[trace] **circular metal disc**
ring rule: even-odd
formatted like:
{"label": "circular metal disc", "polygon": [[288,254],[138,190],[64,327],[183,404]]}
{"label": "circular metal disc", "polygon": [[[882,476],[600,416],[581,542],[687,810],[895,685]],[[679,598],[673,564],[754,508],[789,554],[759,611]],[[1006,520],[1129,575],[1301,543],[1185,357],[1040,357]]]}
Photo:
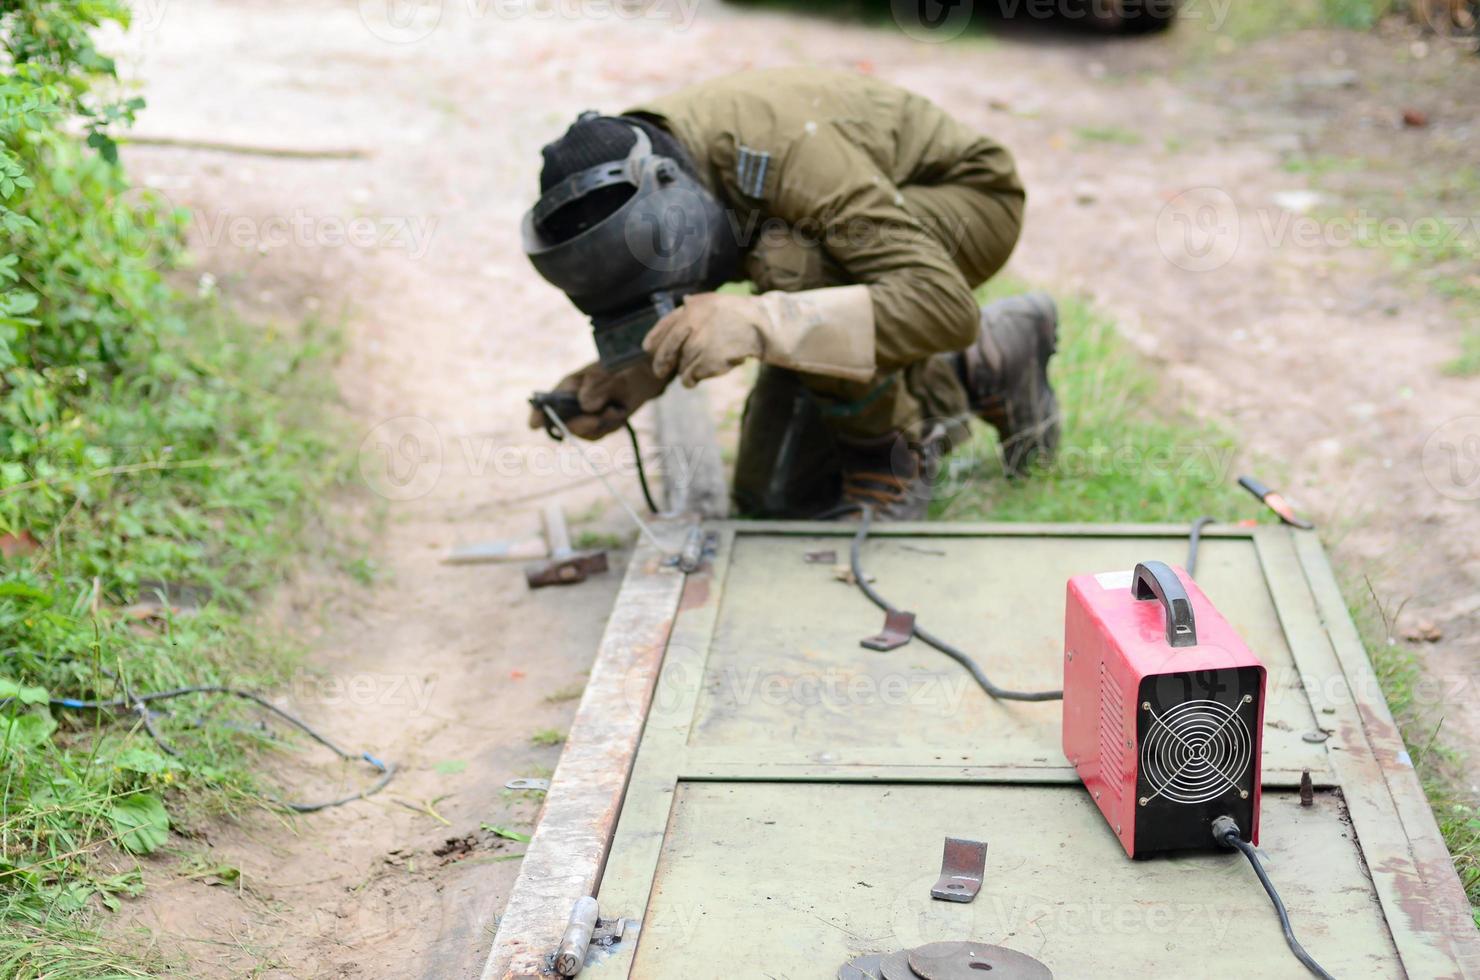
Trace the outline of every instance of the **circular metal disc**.
{"label": "circular metal disc", "polygon": [[1051,980],[1053,974],[1045,965],[1030,956],[1004,947],[968,942],[940,942],[925,945],[909,952],[908,962],[914,973],[924,980],[990,980],[1007,980]]}
{"label": "circular metal disc", "polygon": [[883,956],[879,954],[871,954],[856,958],[841,967],[838,974],[838,980],[882,980],[880,966]]}
{"label": "circular metal disc", "polygon": [[[910,951],[904,950],[883,957],[880,967],[880,973],[882,980],[920,980],[911,968],[909,959]],[[971,980],[982,980],[979,976]]]}

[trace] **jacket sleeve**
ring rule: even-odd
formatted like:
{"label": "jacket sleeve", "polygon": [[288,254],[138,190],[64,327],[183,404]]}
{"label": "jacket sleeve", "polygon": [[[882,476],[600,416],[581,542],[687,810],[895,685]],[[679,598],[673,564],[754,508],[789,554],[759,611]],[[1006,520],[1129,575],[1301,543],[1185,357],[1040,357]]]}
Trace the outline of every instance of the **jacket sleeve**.
{"label": "jacket sleeve", "polygon": [[786,155],[770,210],[789,225],[793,234],[812,237],[854,282],[868,286],[874,310],[876,356],[880,372],[890,372],[936,353],[963,350],[978,337],[979,309],[972,292],[948,250],[950,241],[958,240],[963,229],[931,229],[908,210],[903,195],[865,152],[830,126],[797,139]]}

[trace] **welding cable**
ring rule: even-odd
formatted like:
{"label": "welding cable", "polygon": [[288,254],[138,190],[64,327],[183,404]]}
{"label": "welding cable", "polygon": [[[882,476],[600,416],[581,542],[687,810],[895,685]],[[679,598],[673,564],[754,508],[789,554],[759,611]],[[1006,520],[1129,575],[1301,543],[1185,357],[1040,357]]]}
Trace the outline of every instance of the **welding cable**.
{"label": "welding cable", "polygon": [[650,513],[656,515],[660,513],[650,489],[637,434],[631,423],[627,421],[624,426],[629,437],[634,455],[636,470],[643,497]]}
{"label": "welding cable", "polygon": [[1260,862],[1256,849],[1250,844],[1242,839],[1240,830],[1230,818],[1224,817],[1214,821],[1215,831],[1221,835],[1217,839],[1227,847],[1236,848],[1247,858],[1272,902],[1279,919],[1287,943],[1293,954],[1311,974],[1324,980],[1335,979],[1309,954],[1295,937],[1288,912],[1275,886]]}
{"label": "welding cable", "polygon": [[[181,753],[162,738],[154,726],[147,707],[151,702],[168,700],[191,694],[222,694],[251,701],[299,729],[346,761],[363,761],[379,772],[379,778],[369,788],[341,798],[322,802],[306,803],[278,800],[273,801],[297,812],[310,813],[366,798],[377,793],[389,783],[396,773],[396,765],[380,760],[369,752],[353,753],[344,749],[298,717],[274,705],[258,694],[245,690],[215,685],[199,685],[141,694],[125,691],[125,697],[101,700],[85,700],[66,698],[49,698],[50,706],[72,710],[125,710],[139,715],[147,732],[164,753],[176,758]],[[0,700],[1,710],[17,699],[13,697]]]}
{"label": "welding cable", "polygon": [[[990,696],[999,700],[1035,702],[1063,700],[1063,691],[1020,692],[1003,689],[993,683],[974,659],[955,646],[933,635],[916,621],[911,629],[915,637],[956,661],[968,670],[979,685]],[[850,546],[850,565],[855,582],[866,597],[887,614],[894,614],[900,611],[870,585],[862,565],[861,554],[863,545],[867,539],[872,520],[872,509],[867,505],[848,504],[828,512],[836,517],[855,512],[860,513],[859,525]]]}
{"label": "welding cable", "polygon": [[1185,567],[1189,577],[1195,578],[1203,530],[1207,526],[1216,522],[1216,518],[1206,515],[1198,518],[1193,522],[1189,536],[1189,548]]}

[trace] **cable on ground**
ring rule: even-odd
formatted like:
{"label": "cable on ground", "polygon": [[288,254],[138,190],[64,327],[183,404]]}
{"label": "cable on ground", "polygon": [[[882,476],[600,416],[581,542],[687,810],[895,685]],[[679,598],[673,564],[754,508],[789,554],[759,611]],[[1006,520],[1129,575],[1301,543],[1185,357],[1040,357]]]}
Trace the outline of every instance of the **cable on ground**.
{"label": "cable on ground", "polygon": [[[99,700],[63,698],[48,699],[51,706],[71,710],[124,710],[139,716],[146,731],[164,753],[177,758],[180,753],[162,737],[154,725],[148,707],[149,703],[168,700],[191,694],[221,694],[251,701],[297,728],[344,760],[365,762],[379,772],[379,778],[368,788],[338,799],[311,803],[302,803],[273,799],[279,804],[300,813],[314,812],[366,798],[377,793],[387,785],[395,775],[396,765],[381,760],[368,752],[354,753],[346,750],[296,716],[274,705],[262,696],[247,690],[216,685],[197,685],[141,694],[131,693],[124,684],[124,697]],[[17,699],[13,697],[0,700],[0,708],[4,708]]]}
{"label": "cable on ground", "polygon": [[1278,916],[1285,939],[1294,956],[1313,975],[1324,980],[1335,979],[1309,954],[1295,937],[1288,912],[1272,881],[1263,867],[1256,850],[1252,845],[1242,839],[1240,830],[1231,818],[1222,817],[1214,821],[1215,838],[1224,846],[1238,849],[1249,861],[1270,899]]}

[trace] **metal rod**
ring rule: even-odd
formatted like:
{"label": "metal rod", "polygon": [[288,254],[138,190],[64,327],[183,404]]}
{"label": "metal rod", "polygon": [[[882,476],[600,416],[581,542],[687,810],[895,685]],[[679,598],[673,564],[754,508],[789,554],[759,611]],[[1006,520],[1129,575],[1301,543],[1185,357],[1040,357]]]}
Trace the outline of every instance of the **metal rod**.
{"label": "metal rod", "polygon": [[598,903],[593,897],[585,896],[576,901],[569,923],[554,958],[554,967],[561,976],[572,977],[579,974],[584,965],[586,954],[594,934],[598,917]]}

